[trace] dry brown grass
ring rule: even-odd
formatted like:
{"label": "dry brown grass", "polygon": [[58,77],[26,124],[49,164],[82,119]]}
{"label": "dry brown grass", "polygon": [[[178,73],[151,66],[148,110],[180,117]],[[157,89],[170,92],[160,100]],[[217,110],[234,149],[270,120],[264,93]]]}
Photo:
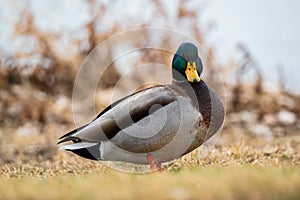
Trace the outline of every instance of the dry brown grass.
{"label": "dry brown grass", "polygon": [[[6,156],[11,158],[10,162],[0,165],[0,199],[39,199],[43,198],[50,199],[142,199],[158,198],[169,199],[298,199],[300,195],[300,153],[300,136],[283,137],[267,140],[261,137],[250,137],[236,131],[227,129],[221,136],[218,142],[211,152],[205,158],[198,158],[197,150],[176,161],[170,166],[166,165],[163,172],[139,175],[119,172],[109,168],[100,161],[89,161],[67,152],[63,152],[57,149],[55,143],[58,134],[53,134],[45,139],[45,135],[25,136],[14,136],[2,139],[2,144],[10,140],[12,146],[5,151]],[[37,151],[30,151],[29,145],[35,145],[41,148]],[[18,149],[18,153],[11,151],[9,149]]]}
{"label": "dry brown grass", "polygon": [[30,178],[16,179],[1,178],[1,185],[0,195],[1,199],[101,199],[150,199],[154,198],[165,199],[298,199],[300,194],[299,191],[300,184],[299,169],[296,167],[277,168],[263,167],[234,167],[209,167],[187,168],[177,173],[166,172],[144,175],[132,175],[111,171],[92,173],[87,175],[69,176],[61,176],[44,180]]}

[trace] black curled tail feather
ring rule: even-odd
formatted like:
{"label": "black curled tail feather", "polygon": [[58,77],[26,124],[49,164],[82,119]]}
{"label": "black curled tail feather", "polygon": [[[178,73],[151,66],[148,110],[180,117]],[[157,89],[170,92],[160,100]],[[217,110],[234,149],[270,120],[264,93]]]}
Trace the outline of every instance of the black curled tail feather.
{"label": "black curled tail feather", "polygon": [[59,144],[70,141],[74,143],[72,143],[61,146],[61,149],[64,150],[70,151],[82,157],[93,160],[101,160],[100,143],[97,143],[80,139],[79,137],[73,135],[88,125],[85,125],[66,134],[60,137],[58,142],[56,143]]}
{"label": "black curled tail feather", "polygon": [[69,132],[65,134],[60,137],[58,142],[56,143],[59,144],[64,142],[71,141],[75,142],[79,139],[78,137],[74,137],[73,135],[84,128],[88,126],[90,124],[86,124],[86,125],[80,127]]}

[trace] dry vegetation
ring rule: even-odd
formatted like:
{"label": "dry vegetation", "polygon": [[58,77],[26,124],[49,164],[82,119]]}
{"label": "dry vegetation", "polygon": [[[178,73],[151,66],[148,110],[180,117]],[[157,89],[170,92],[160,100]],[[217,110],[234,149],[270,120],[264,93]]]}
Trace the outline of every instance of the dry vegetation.
{"label": "dry vegetation", "polygon": [[[300,158],[299,153],[300,141],[299,137],[293,136],[276,138],[268,141],[260,137],[250,137],[243,134],[233,136],[228,133],[224,133],[215,148],[205,158],[197,158],[197,151],[182,158],[169,166],[165,166],[164,172],[140,175],[123,173],[108,168],[101,162],[87,161],[74,155],[59,151],[47,143],[52,142],[55,138],[51,138],[47,141],[38,141],[38,137],[31,137],[18,146],[25,152],[18,152],[18,155],[10,155],[19,160],[2,165],[0,169],[0,199],[38,199],[42,198],[51,199],[80,199],[85,198],[97,199],[101,198],[108,199],[145,199],[156,198],[181,199],[281,199],[299,199],[300,175],[299,171]],[[36,145],[30,149],[28,145],[32,144],[32,140],[39,143],[40,147]],[[19,137],[12,142],[21,141]]]}
{"label": "dry vegetation", "polygon": [[[94,1],[89,1],[94,19],[84,27],[89,34],[85,41],[74,41],[78,47],[84,42],[89,44],[87,49],[79,49],[75,56],[67,59],[58,56],[49,33],[42,32],[35,26],[33,17],[29,11],[24,8],[22,21],[15,26],[16,37],[24,35],[34,38],[39,44],[37,50],[30,53],[18,52],[15,57],[1,58],[0,79],[0,199],[100,199],[148,199],[153,198],[182,199],[300,199],[300,160],[299,109],[300,97],[285,91],[283,85],[271,89],[264,82],[249,52],[242,48],[245,56],[240,62],[226,66],[219,66],[225,80],[227,116],[223,132],[214,148],[203,159],[198,156],[199,149],[169,165],[165,165],[162,173],[140,175],[117,172],[109,168],[101,162],[88,161],[66,152],[61,152],[56,145],[57,137],[74,128],[71,104],[71,95],[74,79],[80,62],[97,44],[120,30],[117,23],[112,29],[100,34],[97,30],[103,12],[108,12],[109,8],[103,5],[93,6]],[[206,45],[196,20],[198,13],[194,10],[185,9],[186,1],[182,1],[178,9],[177,24],[183,23],[187,20],[191,21],[194,38],[208,49],[208,57],[203,58],[208,70],[212,69],[213,48]],[[108,93],[120,75],[115,66],[111,65],[107,77],[99,87]],[[145,51],[141,61],[145,63],[154,60],[159,60],[164,64],[170,63],[170,57]],[[257,72],[256,80],[247,85],[241,78],[248,69]],[[38,54],[41,62],[35,65],[23,65],[20,60],[29,59]],[[207,80],[211,85],[219,86],[214,77],[214,70],[207,72]],[[157,12],[167,19],[160,1],[155,1]],[[100,95],[96,105],[99,110],[107,105]],[[226,81],[232,78],[232,72],[238,77],[234,84]],[[168,43],[167,36],[163,36],[162,43]],[[46,67],[42,63],[49,63]]]}

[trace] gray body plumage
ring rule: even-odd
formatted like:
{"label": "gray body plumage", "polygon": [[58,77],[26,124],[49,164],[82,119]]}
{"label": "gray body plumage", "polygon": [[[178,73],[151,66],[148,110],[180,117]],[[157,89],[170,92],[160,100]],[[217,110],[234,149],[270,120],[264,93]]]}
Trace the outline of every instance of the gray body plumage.
{"label": "gray body plumage", "polygon": [[[73,144],[62,146],[63,149],[72,151],[77,154],[88,158],[107,161],[121,161],[140,164],[148,164],[147,155],[151,154],[157,162],[161,163],[176,159],[198,147],[202,144],[218,131],[222,125],[224,120],[224,109],[220,100],[215,92],[203,82],[201,86],[207,90],[198,89],[194,90],[188,83],[186,89],[175,82],[169,85],[159,86],[147,89],[124,98],[108,108],[89,124],[62,137],[59,143],[73,140]],[[204,113],[206,107],[211,109]],[[202,102],[202,98],[207,100]]]}

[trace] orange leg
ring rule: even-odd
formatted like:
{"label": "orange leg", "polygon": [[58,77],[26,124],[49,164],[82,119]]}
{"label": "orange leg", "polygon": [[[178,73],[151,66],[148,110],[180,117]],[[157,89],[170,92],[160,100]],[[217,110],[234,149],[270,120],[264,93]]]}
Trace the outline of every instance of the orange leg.
{"label": "orange leg", "polygon": [[150,166],[151,171],[153,171],[151,172],[155,171],[159,170],[157,171],[162,171],[161,165],[162,164],[157,162],[153,159],[155,158],[150,154],[149,153],[147,157],[148,161],[148,162]]}

